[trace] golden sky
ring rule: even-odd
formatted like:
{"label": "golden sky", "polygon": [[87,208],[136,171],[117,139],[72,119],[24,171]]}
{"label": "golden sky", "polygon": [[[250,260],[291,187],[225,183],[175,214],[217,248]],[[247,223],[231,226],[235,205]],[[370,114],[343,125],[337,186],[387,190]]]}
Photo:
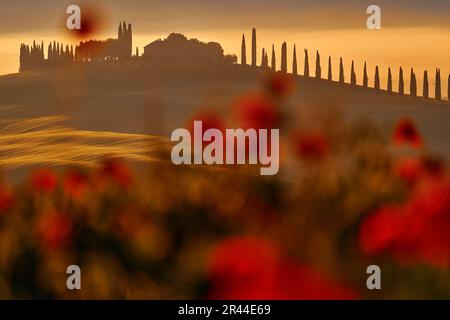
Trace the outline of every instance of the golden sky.
{"label": "golden sky", "polygon": [[[339,57],[343,56],[347,81],[349,76],[351,60],[355,61],[357,76],[361,80],[364,61],[368,62],[369,78],[372,82],[375,65],[379,65],[383,87],[388,65],[393,69],[394,81],[398,75],[398,67],[403,66],[408,87],[410,68],[414,67],[420,86],[424,69],[428,69],[430,80],[434,77],[435,68],[440,67],[444,85],[443,92],[447,92],[447,77],[450,72],[450,0],[415,1],[411,0],[375,1],[381,6],[382,20],[382,30],[367,30],[366,25],[366,1],[352,0],[340,1],[320,0],[314,1],[294,0],[263,1],[249,0],[244,2],[233,0],[221,3],[203,0],[192,1],[174,0],[170,2],[136,0],[124,1],[110,0],[106,1],[89,1],[101,18],[101,28],[94,38],[116,37],[118,21],[123,20],[133,23],[133,44],[142,54],[144,45],[171,32],[180,32],[204,41],[218,41],[227,53],[240,54],[241,36],[245,34],[247,42],[247,60],[250,56],[251,28],[257,27],[258,49],[258,61],[263,47],[270,52],[271,44],[275,44],[278,64],[280,60],[280,48],[283,41],[288,43],[288,62],[292,59],[292,45],[296,43],[300,74],[303,70],[304,49],[309,49],[310,69],[314,71],[315,51],[320,50],[322,66],[322,75],[326,76],[328,55],[332,55],[334,76],[337,76]],[[64,1],[48,0],[36,1],[22,0],[19,4],[2,2],[0,9],[0,74],[15,73],[18,69],[18,50],[21,42],[43,41],[47,44],[51,39],[68,43],[76,43],[64,28],[65,8],[76,1]]]}

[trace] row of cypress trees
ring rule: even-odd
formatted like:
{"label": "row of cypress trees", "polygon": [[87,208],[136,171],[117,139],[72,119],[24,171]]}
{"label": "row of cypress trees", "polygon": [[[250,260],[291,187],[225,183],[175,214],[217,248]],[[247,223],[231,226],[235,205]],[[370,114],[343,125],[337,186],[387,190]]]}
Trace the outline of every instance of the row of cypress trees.
{"label": "row of cypress trees", "polygon": [[[271,63],[269,67],[269,60],[267,51],[263,48],[262,50],[261,67],[270,68],[275,71],[276,67],[275,47],[272,44]],[[442,87],[440,69],[436,69],[435,78],[435,99],[442,100]],[[257,63],[256,29],[252,28],[252,41],[251,66],[256,67]],[[418,97],[417,79],[413,68],[411,68],[410,77],[410,95],[414,97]],[[280,71],[287,73],[287,43],[283,42],[281,48],[281,64]],[[428,71],[426,69],[423,76],[423,85],[422,96],[427,99],[430,98],[430,87],[428,77]],[[405,86],[403,68],[399,67],[399,77],[398,92],[405,95]],[[322,78],[322,74],[320,58],[320,54],[316,50],[315,78]],[[292,75],[298,75],[298,70],[296,46],[294,45],[293,50]],[[305,58],[303,76],[310,77],[308,49],[304,49]],[[381,90],[379,67],[376,65],[374,79],[374,89]],[[246,50],[245,37],[243,34],[241,49],[241,64],[246,65]],[[391,68],[388,68],[388,75],[386,91],[392,94],[393,90],[392,73]],[[340,56],[339,67],[339,74],[338,83],[345,83],[343,60]],[[357,77],[355,72],[354,61],[351,62],[350,85],[357,85]],[[365,61],[364,65],[362,87],[368,87],[368,80],[367,65]],[[331,56],[328,57],[328,70],[327,79],[332,82],[332,71]],[[448,75],[448,93],[447,95],[450,99],[450,75]]]}

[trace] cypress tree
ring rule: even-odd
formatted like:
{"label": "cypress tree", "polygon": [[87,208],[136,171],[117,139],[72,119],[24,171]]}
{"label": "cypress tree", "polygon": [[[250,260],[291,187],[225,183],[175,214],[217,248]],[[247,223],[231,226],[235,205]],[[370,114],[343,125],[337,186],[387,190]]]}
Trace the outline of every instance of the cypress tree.
{"label": "cypress tree", "polygon": [[52,47],[52,44],[51,41],[48,47],[47,59],[50,60],[52,60],[52,55],[53,51]]}
{"label": "cypress tree", "polygon": [[320,59],[320,55],[318,51],[319,50],[316,50],[316,54],[315,69],[315,77],[317,78],[321,78],[321,72]]}
{"label": "cypress tree", "polygon": [[448,88],[447,97],[450,102],[450,75],[449,73],[448,80],[448,87],[447,90]]}
{"label": "cypress tree", "polygon": [[399,72],[399,92],[400,94],[404,94],[404,86],[403,71],[402,67],[400,67]]}
{"label": "cypress tree", "polygon": [[259,66],[264,67],[264,61],[265,51],[264,53],[265,49],[263,47],[261,57],[261,65]]}
{"label": "cypress tree", "polygon": [[437,100],[441,100],[441,84],[440,69],[436,69],[436,75],[435,82],[436,80],[435,89],[435,97]]}
{"label": "cypress tree", "polygon": [[319,79],[321,78],[321,72],[320,59],[320,55],[317,49],[316,54],[316,62],[315,77]]}
{"label": "cypress tree", "polygon": [[387,87],[387,91],[390,93],[392,93],[392,76],[391,69],[389,66],[388,70],[388,74]]}
{"label": "cypress tree", "polygon": [[256,65],[256,58],[257,60],[256,53],[257,48],[256,43],[256,30],[254,27],[252,30],[252,59],[251,64],[254,68]]}
{"label": "cypress tree", "polygon": [[266,59],[266,53],[264,47],[262,50],[261,65],[261,67],[268,67],[268,63],[267,63],[268,61]]}
{"label": "cypress tree", "polygon": [[22,71],[23,71],[24,63],[24,44],[21,44],[20,47],[19,64],[19,72]]}
{"label": "cypress tree", "polygon": [[246,59],[246,50],[245,37],[243,33],[242,37],[241,50],[241,63],[242,65],[246,65],[247,64]]}
{"label": "cypress tree", "polygon": [[374,88],[378,90],[380,89],[380,83],[379,70],[378,66],[376,66],[375,73],[374,84]]}
{"label": "cypress tree", "polygon": [[328,80],[331,81],[332,81],[332,71],[331,56],[329,56],[328,63]]}
{"label": "cypress tree", "polygon": [[295,76],[296,75],[298,74],[297,65],[296,47],[296,46],[294,43],[293,54],[292,72]]}
{"label": "cypress tree", "polygon": [[363,78],[363,87],[368,87],[368,82],[367,67],[366,62],[364,63]]}
{"label": "cypress tree", "polygon": [[307,49],[303,50],[305,51],[305,58],[304,71],[304,75],[305,77],[309,77],[309,62],[308,53]]}
{"label": "cypress tree", "polygon": [[339,74],[339,81],[340,83],[344,83],[345,80],[344,75],[344,69],[343,64],[342,57],[340,57],[340,61]]}
{"label": "cypress tree", "polygon": [[283,73],[287,73],[287,46],[286,42],[284,42],[282,43],[281,52],[281,70]]}
{"label": "cypress tree", "polygon": [[414,74],[413,68],[411,68],[411,72],[410,89],[410,95],[414,97],[418,96],[417,95],[417,85],[415,73]]}
{"label": "cypress tree", "polygon": [[351,83],[352,85],[356,85],[356,75],[354,67],[354,61],[352,61],[351,68]]}
{"label": "cypress tree", "polygon": [[276,63],[275,52],[274,45],[272,45],[272,51],[271,64],[271,68],[274,72],[276,69]]}
{"label": "cypress tree", "polygon": [[427,99],[429,98],[429,89],[428,74],[427,70],[424,71],[423,82],[423,97]]}

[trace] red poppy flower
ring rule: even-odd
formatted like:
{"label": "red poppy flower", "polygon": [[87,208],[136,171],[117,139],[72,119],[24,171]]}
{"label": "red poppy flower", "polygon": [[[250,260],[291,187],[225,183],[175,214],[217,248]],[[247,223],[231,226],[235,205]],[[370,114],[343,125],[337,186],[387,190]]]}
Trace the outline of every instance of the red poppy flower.
{"label": "red poppy flower", "polygon": [[294,85],[293,79],[291,75],[285,73],[279,72],[272,72],[267,78],[266,85],[267,85],[269,92],[277,96],[283,96],[287,95],[292,92]]}
{"label": "red poppy flower", "polygon": [[422,162],[414,158],[405,158],[400,161],[396,164],[394,169],[396,176],[397,176],[408,184],[412,184],[417,181],[423,172]]}
{"label": "red poppy flower", "polygon": [[363,252],[370,255],[383,253],[390,256],[400,263],[426,263],[439,267],[445,267],[450,265],[450,187],[448,180],[440,179],[426,179],[415,187],[408,201],[400,205],[383,207],[365,219],[360,228],[359,243]]}
{"label": "red poppy flower", "polygon": [[221,116],[213,110],[203,110],[192,116],[188,123],[188,129],[193,135],[194,131],[194,121],[202,121],[202,134],[209,129],[217,129],[223,132],[225,131],[225,125],[223,120]]}
{"label": "red poppy flower", "polygon": [[401,145],[405,144],[410,145],[416,148],[422,146],[422,138],[413,121],[409,119],[401,119],[396,125],[393,136],[393,142],[397,145]]}
{"label": "red poppy flower", "polygon": [[352,289],[320,273],[308,266],[294,262],[283,262],[279,270],[278,284],[280,296],[278,297],[281,299],[294,300],[349,300],[358,299],[359,295]]}
{"label": "red poppy flower", "polygon": [[414,207],[415,211],[427,216],[450,215],[450,181],[446,177],[444,178],[426,179],[421,182],[413,192],[411,202]]}
{"label": "red poppy flower", "polygon": [[[194,121],[202,121],[202,126],[201,137],[203,137],[204,132],[210,129],[216,129],[220,131],[224,136],[226,128],[225,124],[221,116],[213,110],[202,110],[196,114],[189,120],[187,124],[187,128],[193,137],[194,133]],[[211,142],[208,141],[202,141],[202,146],[203,148]],[[225,149],[225,138],[223,144]],[[193,149],[193,144],[192,147]]]}
{"label": "red poppy flower", "polygon": [[447,268],[450,264],[450,215],[446,215],[433,218],[430,222],[426,224],[419,239],[415,250],[417,250],[418,260],[425,261],[438,268]]}
{"label": "red poppy flower", "polygon": [[287,261],[280,253],[279,249],[268,241],[249,237],[239,237],[225,240],[216,247],[211,256],[209,274],[210,281],[212,286],[209,297],[215,299],[327,299],[352,299],[358,297],[353,291],[321,275],[310,268],[298,263]]}
{"label": "red poppy flower", "polygon": [[61,249],[65,247],[70,243],[70,239],[72,231],[72,222],[70,218],[66,215],[62,213],[58,212],[50,212],[41,217],[37,225],[37,233],[42,245],[46,248],[51,249]]}
{"label": "red poppy flower", "polygon": [[279,127],[280,115],[279,111],[271,99],[264,95],[257,93],[251,93],[253,94],[248,94],[238,99],[235,103],[233,108],[241,128],[246,129],[252,128],[257,130],[262,129],[275,129]]}
{"label": "red poppy flower", "polygon": [[126,188],[130,186],[133,182],[133,177],[132,173],[126,164],[120,160],[116,158],[109,158],[102,162],[102,165],[100,171],[101,178],[102,178],[115,183],[122,187]]}
{"label": "red poppy flower", "polygon": [[421,158],[421,160],[422,166],[427,174],[436,178],[441,178],[445,176],[445,164],[443,160],[433,156],[427,155]]}
{"label": "red poppy flower", "polygon": [[5,212],[11,208],[13,206],[14,202],[14,197],[12,193],[7,186],[0,186],[0,214]]}
{"label": "red poppy flower", "polygon": [[79,200],[85,196],[88,186],[88,180],[86,175],[79,171],[71,170],[65,174],[63,185],[65,193],[70,197],[76,200]]}
{"label": "red poppy flower", "polygon": [[45,169],[40,169],[33,172],[31,176],[31,184],[34,190],[40,192],[52,192],[57,186],[57,176],[52,170],[44,168]]}
{"label": "red poppy flower", "polygon": [[325,158],[329,153],[330,149],[329,144],[327,138],[323,134],[316,132],[310,132],[308,133],[301,133],[294,136],[294,150],[298,157],[302,159],[313,161],[321,160]]}
{"label": "red poppy flower", "polygon": [[367,254],[377,254],[389,248],[395,240],[397,234],[400,230],[401,224],[400,218],[403,213],[403,207],[399,206],[385,206],[368,216],[363,222],[360,228],[359,237],[359,245],[363,252]]}
{"label": "red poppy flower", "polygon": [[237,237],[224,240],[215,248],[211,258],[211,262],[209,266],[209,273],[210,277],[215,284],[225,285],[231,282],[245,282],[252,281],[261,277],[270,277],[276,269],[279,258],[279,253],[276,247],[269,242],[262,239],[247,237]]}

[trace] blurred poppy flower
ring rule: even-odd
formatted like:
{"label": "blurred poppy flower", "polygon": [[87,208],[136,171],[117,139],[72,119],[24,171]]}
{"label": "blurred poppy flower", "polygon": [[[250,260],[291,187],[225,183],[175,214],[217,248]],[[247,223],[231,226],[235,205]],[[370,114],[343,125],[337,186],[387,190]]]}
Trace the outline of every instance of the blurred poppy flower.
{"label": "blurred poppy flower", "polygon": [[445,165],[443,160],[434,156],[426,155],[421,158],[421,162],[424,169],[427,174],[436,177],[443,177],[445,174]]}
{"label": "blurred poppy flower", "polygon": [[85,195],[88,187],[88,180],[87,176],[83,173],[79,171],[75,170],[70,170],[65,174],[63,183],[63,187],[66,194],[73,199],[78,200],[82,199]]}
{"label": "blurred poppy flower", "polygon": [[37,191],[38,192],[50,192],[54,191],[57,186],[57,182],[58,183],[56,174],[51,170],[46,168],[42,168],[44,169],[39,169],[35,171],[31,174],[31,183],[33,190]]}
{"label": "blurred poppy flower", "polygon": [[102,162],[100,170],[100,174],[101,178],[115,183],[124,188],[129,187],[133,182],[133,176],[130,170],[126,164],[120,160],[116,158],[108,158]]}
{"label": "blurred poppy flower", "polygon": [[3,185],[0,185],[0,214],[3,213],[8,210],[13,206],[14,202],[14,197],[12,193],[8,187]]}
{"label": "blurred poppy flower", "polygon": [[420,261],[425,261],[438,268],[447,268],[450,264],[450,216],[448,215],[435,217],[430,223],[426,224],[418,241],[417,248],[416,248]]}
{"label": "blurred poppy flower", "polygon": [[318,132],[307,132],[305,133],[301,133],[294,135],[293,142],[294,140],[294,151],[298,157],[302,159],[314,161],[323,159],[329,154],[330,148],[327,138],[322,134]]}
{"label": "blurred poppy flower", "polygon": [[48,213],[44,214],[39,220],[37,226],[37,234],[40,240],[42,245],[46,248],[51,249],[61,249],[65,247],[69,244],[72,230],[72,222],[70,218],[66,215],[60,212],[55,211]]}
{"label": "blurred poppy flower", "polygon": [[446,177],[444,178],[431,178],[423,180],[417,188],[413,191],[411,202],[417,212],[419,212],[423,215],[429,216],[446,215],[450,215],[450,180]]}
{"label": "blurred poppy flower", "polygon": [[280,299],[295,300],[352,300],[360,298],[359,294],[351,288],[321,274],[309,266],[291,261],[285,261],[280,267],[279,272],[278,283],[280,294]]}
{"label": "blurred poppy flower", "polygon": [[395,240],[401,223],[400,218],[403,212],[403,208],[400,206],[384,206],[368,216],[363,222],[360,227],[359,238],[359,245],[363,252],[366,254],[372,255],[377,254],[389,248]]}
{"label": "blurred poppy flower", "polygon": [[421,161],[415,158],[408,157],[401,160],[395,165],[394,171],[395,175],[404,181],[408,184],[412,184],[417,181],[423,172],[423,169]]}
{"label": "blurred poppy flower", "polygon": [[209,129],[217,129],[223,132],[225,131],[226,126],[222,118],[218,113],[213,110],[209,110],[204,110],[200,111],[192,116],[188,122],[187,127],[191,134],[195,133],[194,132],[194,121],[202,121],[202,130],[203,130],[202,134]]}
{"label": "blurred poppy flower", "polygon": [[404,144],[411,145],[412,147],[419,148],[422,144],[422,138],[413,121],[409,119],[401,119],[396,125],[394,131],[393,137],[393,141],[396,145],[400,146]]}
{"label": "blurred poppy flower", "polygon": [[[194,133],[194,121],[202,121],[202,131],[201,133],[203,138],[204,132],[210,129],[216,129],[225,134],[226,126],[222,118],[216,111],[207,109],[209,110],[204,110],[200,111],[191,117],[187,124],[187,128],[193,137]],[[204,147],[210,143],[209,141],[202,141],[202,147]],[[192,139],[192,149],[193,145],[194,139]],[[225,140],[223,145],[225,151]]]}
{"label": "blurred poppy flower", "polygon": [[277,96],[283,96],[287,95],[291,93],[294,87],[294,84],[292,76],[288,74],[280,72],[273,72],[268,75],[266,82],[266,85],[270,93],[271,93]]}
{"label": "blurred poppy flower", "polygon": [[234,104],[233,108],[240,126],[243,129],[247,129],[251,128],[256,130],[263,129],[274,129],[279,127],[280,123],[280,113],[276,106],[270,98],[262,94],[256,93],[250,93],[239,98]]}
{"label": "blurred poppy flower", "polygon": [[359,241],[360,247],[364,253],[370,255],[385,254],[389,255],[401,263],[411,263],[424,262],[439,267],[446,267],[450,264],[450,185],[447,180],[427,179],[414,189],[409,200],[396,206],[385,206],[379,209],[365,219],[360,226]]}
{"label": "blurred poppy flower", "polygon": [[221,283],[225,284],[230,282],[246,282],[256,278],[267,276],[273,273],[277,265],[279,258],[279,253],[276,247],[269,242],[262,239],[243,236],[224,240],[215,248],[211,258],[211,262],[209,266],[209,274],[214,283]]}
{"label": "blurred poppy flower", "polygon": [[325,278],[308,267],[301,264],[289,262],[281,255],[279,249],[268,241],[250,237],[238,237],[224,240],[216,247],[211,256],[209,267],[209,276],[212,287],[208,298],[217,299],[337,299],[350,299],[358,297],[355,293],[348,289]]}

